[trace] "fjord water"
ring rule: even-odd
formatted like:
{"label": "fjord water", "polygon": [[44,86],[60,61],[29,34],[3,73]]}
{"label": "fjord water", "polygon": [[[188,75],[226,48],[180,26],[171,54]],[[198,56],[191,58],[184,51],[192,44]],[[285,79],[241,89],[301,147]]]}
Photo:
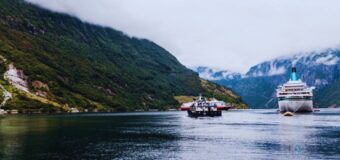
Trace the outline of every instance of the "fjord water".
{"label": "fjord water", "polygon": [[213,117],[192,118],[188,117],[186,112],[151,112],[129,113],[60,115],[46,116],[4,116],[0,118],[0,159],[104,159],[340,159],[340,109],[322,109],[321,111],[311,114],[296,115],[292,117],[285,117],[276,113],[276,110],[249,110],[224,112],[222,117]]}

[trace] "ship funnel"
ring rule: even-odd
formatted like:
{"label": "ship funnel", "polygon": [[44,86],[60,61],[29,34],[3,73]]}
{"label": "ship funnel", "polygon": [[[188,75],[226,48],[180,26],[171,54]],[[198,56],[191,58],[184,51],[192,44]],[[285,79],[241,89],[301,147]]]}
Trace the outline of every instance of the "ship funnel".
{"label": "ship funnel", "polygon": [[298,79],[296,67],[292,67],[292,69],[290,77],[290,81],[297,81]]}

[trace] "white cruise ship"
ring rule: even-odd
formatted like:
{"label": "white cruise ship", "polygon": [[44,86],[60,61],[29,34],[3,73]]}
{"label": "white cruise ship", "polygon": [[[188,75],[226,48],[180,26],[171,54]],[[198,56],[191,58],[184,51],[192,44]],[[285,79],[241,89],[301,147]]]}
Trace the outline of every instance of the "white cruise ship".
{"label": "white cruise ship", "polygon": [[278,87],[277,92],[278,104],[280,112],[284,113],[285,112],[313,112],[313,91],[314,87],[309,87],[303,82],[298,78],[295,67],[292,67],[292,70],[289,81],[281,86]]}

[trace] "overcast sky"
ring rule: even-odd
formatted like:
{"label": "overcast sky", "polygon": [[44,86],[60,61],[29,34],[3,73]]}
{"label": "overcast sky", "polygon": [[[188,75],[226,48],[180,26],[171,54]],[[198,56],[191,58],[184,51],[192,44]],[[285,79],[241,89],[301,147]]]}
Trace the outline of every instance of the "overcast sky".
{"label": "overcast sky", "polygon": [[122,31],[131,36],[149,39],[157,43],[169,51],[188,67],[205,66],[235,71],[244,72],[251,66],[260,62],[277,57],[286,55],[338,47],[340,43],[340,0],[334,0],[26,0],[53,10],[73,15],[87,22],[108,26]]}

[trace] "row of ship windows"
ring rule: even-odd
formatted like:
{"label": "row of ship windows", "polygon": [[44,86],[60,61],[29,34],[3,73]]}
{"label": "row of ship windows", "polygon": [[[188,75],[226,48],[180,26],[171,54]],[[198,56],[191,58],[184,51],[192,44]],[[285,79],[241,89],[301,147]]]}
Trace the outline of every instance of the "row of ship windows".
{"label": "row of ship windows", "polygon": [[306,94],[310,94],[310,92],[298,92],[296,93],[279,93],[279,95],[293,95]]}
{"label": "row of ship windows", "polygon": [[286,88],[294,88],[305,87],[302,85],[300,86],[283,86]]}
{"label": "row of ship windows", "polygon": [[300,97],[295,97],[297,98],[293,97],[288,98],[282,97],[278,99],[280,100],[312,100],[312,97],[306,96],[302,98]]}
{"label": "row of ship windows", "polygon": [[285,89],[285,91],[303,91],[305,89]]}

